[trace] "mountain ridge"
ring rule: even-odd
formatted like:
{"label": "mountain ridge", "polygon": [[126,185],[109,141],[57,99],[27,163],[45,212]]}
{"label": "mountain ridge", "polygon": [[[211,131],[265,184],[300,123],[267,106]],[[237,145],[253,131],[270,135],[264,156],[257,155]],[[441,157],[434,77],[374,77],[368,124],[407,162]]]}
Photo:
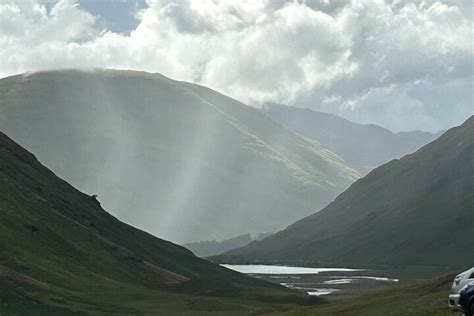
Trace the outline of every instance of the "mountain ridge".
{"label": "mountain ridge", "polygon": [[262,111],[287,128],[293,131],[318,142],[323,146],[333,151],[342,157],[347,163],[363,173],[367,173],[371,169],[391,160],[413,152],[422,146],[438,137],[442,132],[432,133],[421,131],[406,131],[395,133],[383,127],[373,124],[356,123],[336,115],[305,108],[300,108],[275,104],[267,104]]}
{"label": "mountain ridge", "polygon": [[[474,259],[472,246],[460,244],[459,240],[468,240],[474,231],[472,226],[474,198],[474,116],[470,116],[461,126],[451,128],[436,140],[424,146],[414,153],[392,161],[376,168],[366,176],[358,180],[322,210],[296,222],[276,234],[242,248],[234,250],[214,259],[229,262],[242,260],[251,261],[261,261],[288,260],[308,262],[318,265],[343,265],[360,266],[369,265],[404,266],[415,265],[463,267],[469,265]],[[466,252],[472,255],[458,256]],[[451,233],[456,231],[456,237]]]}
{"label": "mountain ridge", "polygon": [[159,312],[167,313],[257,310],[269,306],[271,301],[277,304],[291,303],[308,304],[311,299],[304,295],[286,290],[282,287],[245,276],[196,257],[187,249],[151,235],[122,222],[103,210],[96,198],[80,192],[39,163],[35,156],[23,149],[0,131],[0,279],[0,312],[17,315],[40,315],[44,309],[44,315],[95,314],[147,314]]}
{"label": "mountain ridge", "polygon": [[[237,228],[247,226],[245,231],[254,234],[264,231],[274,231],[328,203],[360,175],[335,154],[316,143],[287,130],[257,110],[202,86],[172,80],[161,75],[138,72],[99,69],[92,71],[69,70],[47,71],[0,79],[0,127],[22,146],[32,151],[49,167],[81,190],[98,196],[105,208],[112,210],[119,218],[151,233],[182,243],[208,239],[224,239],[243,233]],[[211,219],[219,225],[209,226]]]}

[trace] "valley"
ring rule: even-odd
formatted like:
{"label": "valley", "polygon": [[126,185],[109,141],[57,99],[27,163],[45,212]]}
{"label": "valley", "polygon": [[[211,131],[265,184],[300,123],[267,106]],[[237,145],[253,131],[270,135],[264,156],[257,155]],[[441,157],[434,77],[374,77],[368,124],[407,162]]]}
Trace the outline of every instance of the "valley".
{"label": "valley", "polygon": [[474,0],[0,0],[0,316],[474,316]]}
{"label": "valley", "polygon": [[[431,266],[456,270],[469,267],[474,259],[474,250],[458,240],[469,240],[474,233],[473,221],[474,189],[474,115],[460,125],[447,131],[437,139],[414,153],[380,166],[359,180],[322,210],[294,223],[283,230],[260,241],[212,258],[217,262],[231,263],[284,262],[299,265],[304,262],[312,266],[404,266]],[[460,252],[467,254],[459,257]]]}
{"label": "valley", "polygon": [[345,315],[368,316],[391,315],[409,316],[413,315],[426,316],[452,316],[454,313],[447,308],[447,302],[446,293],[450,290],[454,274],[448,274],[426,280],[413,282],[409,284],[392,285],[381,288],[361,289],[355,297],[342,300],[317,307],[305,308],[297,308],[285,311],[272,313],[275,315],[311,316],[328,315]]}
{"label": "valley", "polygon": [[42,165],[33,155],[22,148],[4,134],[0,133],[0,312],[5,315],[145,314],[159,312],[166,314],[190,312],[207,313],[238,313],[295,304],[311,305],[319,302],[299,292],[291,291],[282,286],[258,280],[218,266],[195,256],[184,248],[146,233],[120,221],[102,209],[96,199],[77,190]]}
{"label": "valley", "polygon": [[27,149],[35,153],[44,164],[80,190],[91,195],[97,195],[103,206],[120,219],[148,232],[180,244],[204,240],[221,240],[247,233],[254,235],[264,232],[278,231],[288,224],[317,210],[332,200],[361,175],[337,155],[323,147],[284,128],[254,108],[202,86],[173,80],[162,75],[143,72],[102,69],[90,71],[70,70],[48,71],[24,74],[0,79],[0,129]]}
{"label": "valley", "polygon": [[[40,160],[5,134],[0,133],[0,314],[5,315],[105,315],[109,314],[204,315],[376,315],[391,313],[398,315],[447,315],[446,299],[453,274],[470,266],[474,259],[468,245],[465,257],[456,255],[467,248],[456,240],[468,240],[472,234],[473,196],[474,116],[413,153],[379,166],[363,177],[336,154],[313,141],[287,130],[257,111],[204,87],[174,81],[155,74],[99,70],[91,74],[74,71],[48,72],[0,80],[0,91],[6,96],[0,103],[0,125],[30,147],[38,149]],[[97,130],[85,130],[81,125],[98,118],[90,109],[99,106],[97,95],[91,94],[88,104],[73,98],[69,109],[64,111],[64,95],[45,96],[37,93],[54,82],[70,97],[73,93],[67,83],[80,81],[86,91],[93,80],[112,89],[124,88],[136,80],[150,89],[177,89],[167,102],[180,96],[183,108],[192,100],[204,116],[214,122],[211,138],[188,138],[180,133],[170,142],[176,126],[166,125],[165,120],[181,116],[178,111],[163,119],[153,106],[147,109],[151,124],[145,127],[154,131],[156,119],[159,123],[158,139],[150,138],[135,128],[120,130],[120,125],[108,130],[96,124]],[[192,169],[191,178],[207,180],[186,184],[175,198],[181,203],[181,197],[205,199],[215,208],[198,210],[188,207],[179,212],[164,202],[156,202],[164,211],[142,212],[146,201],[158,201],[156,192],[168,192],[166,176],[174,177],[176,170],[196,161],[183,156],[176,162],[174,153],[188,154],[188,146],[177,148],[184,141],[194,142],[199,139],[208,145],[191,151],[193,158],[197,151],[204,154]],[[177,239],[207,236],[209,227],[213,227],[211,236],[225,236],[241,230],[253,231],[256,241],[248,233],[220,241],[212,240],[185,244],[205,259],[199,258],[189,250],[130,225],[139,218],[155,228],[171,223],[166,215],[191,214],[184,222],[176,221],[166,229]],[[111,109],[99,109],[110,114],[123,105],[121,121],[131,127],[138,112],[130,109],[131,102],[114,102]],[[76,182],[82,184],[87,193],[81,192],[47,168],[50,164]],[[251,183],[255,200],[247,199],[248,188],[235,194],[233,182]],[[240,139],[215,161],[211,154],[230,140]],[[269,203],[258,211],[246,208],[250,203]],[[68,133],[54,139],[57,130],[66,130],[64,123],[72,126]],[[313,213],[278,231],[278,227],[306,214]],[[144,139],[150,140],[152,155],[145,154]],[[123,215],[136,216],[130,224],[120,221]],[[163,102],[159,110],[177,111]],[[270,213],[276,219],[269,227],[266,218]],[[57,141],[42,147],[44,138]],[[120,206],[118,214],[110,208],[115,203]],[[194,120],[180,117],[180,125]],[[257,234],[274,229],[274,234]],[[149,182],[158,185],[143,189]],[[189,179],[185,171],[180,179]],[[111,161],[119,163],[111,169]],[[101,159],[108,152],[110,159]],[[249,163],[255,170],[246,169]]]}
{"label": "valley", "polygon": [[[222,266],[241,273],[244,273],[255,278],[282,285],[290,289],[306,293],[311,296],[322,296],[329,301],[357,296],[361,290],[383,288],[387,285],[397,284],[401,281],[396,278],[386,277],[397,272],[393,271],[341,268],[317,268],[269,265],[232,265],[222,264]],[[407,279],[403,282],[409,282]]]}

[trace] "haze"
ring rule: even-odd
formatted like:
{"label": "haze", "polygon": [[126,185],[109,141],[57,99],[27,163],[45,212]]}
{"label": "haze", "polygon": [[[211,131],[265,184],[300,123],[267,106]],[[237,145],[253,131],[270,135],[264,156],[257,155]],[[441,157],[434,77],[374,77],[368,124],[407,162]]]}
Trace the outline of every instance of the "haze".
{"label": "haze", "polygon": [[370,316],[389,315],[452,316],[454,311],[474,316],[474,103],[473,0],[0,0],[0,315],[341,315]]}

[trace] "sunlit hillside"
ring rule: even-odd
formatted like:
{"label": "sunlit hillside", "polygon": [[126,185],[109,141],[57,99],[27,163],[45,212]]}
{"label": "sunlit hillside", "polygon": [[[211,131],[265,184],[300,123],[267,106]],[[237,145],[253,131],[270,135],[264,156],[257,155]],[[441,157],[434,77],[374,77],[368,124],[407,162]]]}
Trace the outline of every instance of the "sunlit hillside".
{"label": "sunlit hillside", "polygon": [[246,233],[256,234],[282,229],[289,223],[311,213],[327,204],[355,180],[359,175],[336,155],[316,143],[290,132],[257,110],[204,87],[175,81],[158,74],[126,71],[99,70],[90,72],[76,71],[39,72],[0,79],[0,126],[8,135],[33,152],[49,167],[81,190],[90,194],[97,194],[104,207],[123,220],[165,238],[180,242],[227,238]]}

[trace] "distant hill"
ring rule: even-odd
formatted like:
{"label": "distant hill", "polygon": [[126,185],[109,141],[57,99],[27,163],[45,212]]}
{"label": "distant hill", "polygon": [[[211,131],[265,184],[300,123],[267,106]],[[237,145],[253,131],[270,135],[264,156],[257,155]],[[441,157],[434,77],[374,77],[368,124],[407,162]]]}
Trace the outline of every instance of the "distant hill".
{"label": "distant hill", "polygon": [[350,165],[365,174],[375,167],[394,159],[414,152],[422,146],[437,138],[440,134],[435,134],[419,131],[414,131],[395,133],[374,124],[363,124],[355,123],[335,115],[307,109],[274,104],[270,104],[263,107],[262,111],[278,122],[295,132],[319,142],[322,146],[327,148],[339,155]]}
{"label": "distant hill", "polygon": [[236,248],[240,248],[247,245],[253,241],[253,240],[250,234],[244,234],[238,236],[220,241],[213,240],[207,241],[203,241],[183,244],[183,248],[184,247],[192,251],[196,256],[203,257],[218,255],[228,251]]}
{"label": "distant hill", "polygon": [[259,260],[276,261],[285,260],[304,262],[315,265],[336,265],[353,266],[374,265],[405,266],[409,265],[455,267],[471,266],[474,261],[474,247],[472,243],[474,230],[474,116],[470,116],[461,126],[450,129],[436,140],[412,154],[380,166],[355,183],[321,211],[294,223],[284,230],[245,247],[228,252],[219,259],[228,262],[239,260],[252,261]]}
{"label": "distant hill", "polygon": [[196,257],[184,248],[155,237],[121,222],[103,210],[95,198],[81,193],[40,164],[34,156],[17,145],[0,132],[0,314],[5,315],[70,315],[74,312],[82,312],[74,315],[97,314],[118,315],[147,314],[183,312],[242,313],[286,302],[301,303],[308,302],[307,296],[226,269]]}
{"label": "distant hill", "polygon": [[181,243],[200,240],[222,239],[248,232],[252,234],[282,229],[288,223],[310,214],[328,203],[360,176],[335,154],[316,143],[287,130],[257,110],[202,86],[175,81],[161,75],[141,72],[110,70],[81,71],[63,70],[11,76],[0,80],[0,128],[21,145],[35,153],[43,163],[83,192],[97,195],[103,206],[124,221],[161,237]]}

